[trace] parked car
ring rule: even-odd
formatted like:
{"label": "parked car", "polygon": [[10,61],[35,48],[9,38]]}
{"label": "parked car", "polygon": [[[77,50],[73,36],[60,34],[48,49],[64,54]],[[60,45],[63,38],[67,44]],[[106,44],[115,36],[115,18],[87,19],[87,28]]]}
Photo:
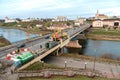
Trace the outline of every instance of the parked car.
{"label": "parked car", "polygon": [[23,44],[18,45],[17,48],[22,48],[26,46],[24,42]]}

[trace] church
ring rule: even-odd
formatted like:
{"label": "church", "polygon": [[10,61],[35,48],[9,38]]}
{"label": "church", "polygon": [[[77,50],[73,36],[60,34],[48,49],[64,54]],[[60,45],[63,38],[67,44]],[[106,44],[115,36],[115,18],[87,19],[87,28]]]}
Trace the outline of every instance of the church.
{"label": "church", "polygon": [[95,16],[95,19],[100,20],[108,19],[108,16],[104,14],[99,14],[99,13],[98,9],[97,12]]}
{"label": "church", "polygon": [[99,14],[99,13],[98,9],[97,12],[95,16],[95,20],[92,22],[92,26],[95,27],[103,28],[103,27],[107,26],[111,28],[120,28],[120,20],[116,20],[112,19],[114,20],[108,18],[108,16],[103,14]]}

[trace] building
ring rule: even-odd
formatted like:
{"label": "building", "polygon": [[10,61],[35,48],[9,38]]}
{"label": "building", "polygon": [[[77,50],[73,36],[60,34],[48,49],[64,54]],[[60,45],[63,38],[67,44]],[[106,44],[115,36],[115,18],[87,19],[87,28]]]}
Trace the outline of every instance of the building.
{"label": "building", "polygon": [[109,19],[105,20],[97,20],[93,21],[92,26],[95,27],[103,28],[104,26],[113,27],[119,28],[120,26],[120,20],[112,20]]}
{"label": "building", "polygon": [[54,24],[49,27],[47,27],[47,29],[52,30],[54,30],[59,31],[57,30],[62,30],[72,27],[65,24]]}
{"label": "building", "polygon": [[87,20],[84,18],[77,18],[75,21],[75,26],[79,26],[83,24],[85,24],[83,23]]}
{"label": "building", "polygon": [[22,19],[22,22],[30,22],[32,20],[28,19]]}
{"label": "building", "polygon": [[108,19],[108,16],[104,14],[99,14],[99,13],[98,9],[97,12],[95,16],[95,19],[104,20],[104,19]]}
{"label": "building", "polygon": [[5,17],[5,23],[7,23],[18,22],[16,19],[10,19],[7,17]]}
{"label": "building", "polygon": [[54,21],[59,21],[57,22],[62,21],[68,21],[68,19],[66,17],[62,16],[57,16]]}

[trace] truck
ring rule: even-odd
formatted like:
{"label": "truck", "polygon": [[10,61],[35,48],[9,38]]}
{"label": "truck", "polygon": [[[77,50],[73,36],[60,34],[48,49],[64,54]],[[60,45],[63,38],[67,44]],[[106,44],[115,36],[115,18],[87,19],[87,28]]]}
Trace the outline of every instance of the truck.
{"label": "truck", "polygon": [[30,52],[25,52],[23,53],[19,55],[18,55],[16,59],[14,59],[14,61],[13,65],[15,69],[25,64],[30,61],[34,58],[34,55]]}
{"label": "truck", "polygon": [[34,58],[34,55],[30,52],[25,52],[23,53],[16,58],[19,59],[20,59],[22,65],[23,64],[24,64],[28,62]]}
{"label": "truck", "polygon": [[57,41],[50,41],[46,43],[45,46],[47,49],[50,49],[54,47],[60,43]]}

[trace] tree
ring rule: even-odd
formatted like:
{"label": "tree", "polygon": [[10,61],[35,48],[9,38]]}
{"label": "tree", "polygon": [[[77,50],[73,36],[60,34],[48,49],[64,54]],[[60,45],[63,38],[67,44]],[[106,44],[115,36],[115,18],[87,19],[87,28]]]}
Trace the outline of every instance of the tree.
{"label": "tree", "polygon": [[50,23],[49,21],[45,23],[45,27],[50,27],[51,23],[51,21]]}

